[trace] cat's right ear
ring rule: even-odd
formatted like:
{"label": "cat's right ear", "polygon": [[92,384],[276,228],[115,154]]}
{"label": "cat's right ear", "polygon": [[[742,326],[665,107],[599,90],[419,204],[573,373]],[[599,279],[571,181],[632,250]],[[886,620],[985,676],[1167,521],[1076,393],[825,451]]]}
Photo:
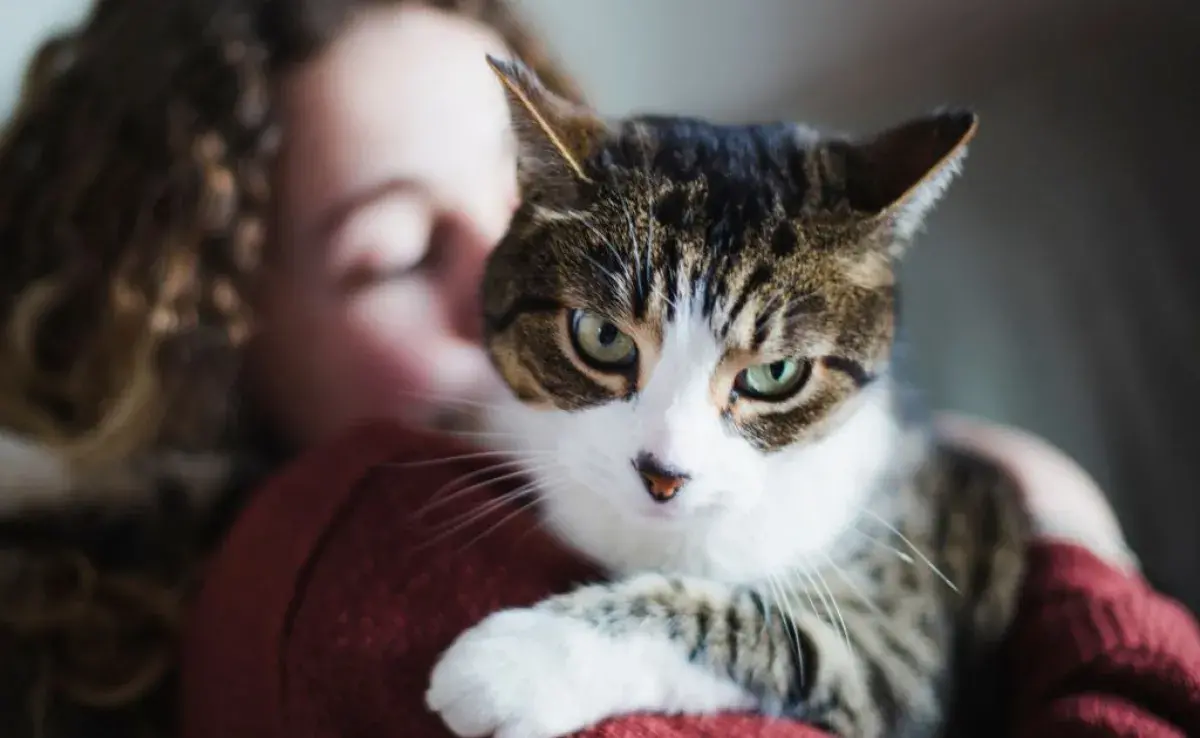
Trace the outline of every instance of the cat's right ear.
{"label": "cat's right ear", "polygon": [[532,71],[519,62],[501,60],[489,55],[486,60],[503,85],[508,101],[518,146],[517,162],[519,183],[522,197],[546,204],[556,201],[567,203],[580,185],[590,181],[585,169],[587,160],[599,147],[607,134],[607,125],[590,110],[559,97],[545,87]]}

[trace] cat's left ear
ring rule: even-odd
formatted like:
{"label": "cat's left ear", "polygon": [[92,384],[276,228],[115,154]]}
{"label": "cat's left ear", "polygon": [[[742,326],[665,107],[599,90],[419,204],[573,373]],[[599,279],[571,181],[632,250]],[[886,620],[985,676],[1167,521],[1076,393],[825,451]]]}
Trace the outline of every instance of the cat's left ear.
{"label": "cat's left ear", "polygon": [[579,185],[590,182],[586,169],[588,159],[597,151],[608,132],[607,125],[591,110],[555,95],[542,84],[533,71],[517,61],[504,61],[488,55],[487,61],[504,86],[518,144],[518,180],[523,198],[549,205],[567,205]]}
{"label": "cat's left ear", "polygon": [[961,168],[968,146],[978,129],[978,115],[967,110],[946,110],[910,121],[863,140],[838,147],[845,180],[845,195],[854,210],[867,213],[885,222],[899,241],[910,240]]}

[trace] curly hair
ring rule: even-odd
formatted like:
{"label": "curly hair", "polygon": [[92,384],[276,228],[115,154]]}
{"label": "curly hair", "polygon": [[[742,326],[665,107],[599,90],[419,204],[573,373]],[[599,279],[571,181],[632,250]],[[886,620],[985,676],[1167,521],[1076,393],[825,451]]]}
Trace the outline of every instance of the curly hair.
{"label": "curly hair", "polygon": [[[279,146],[273,85],[279,73],[318,54],[362,7],[410,2],[469,16],[489,26],[558,93],[578,100],[578,93],[501,0],[99,0],[79,27],[45,41],[28,67],[18,107],[0,136],[0,419],[0,426],[52,449],[86,480],[88,470],[121,463],[149,450],[204,451],[251,443],[240,398],[241,355],[255,328],[251,289],[263,258],[271,218],[273,161]],[[0,714],[28,716],[17,735],[170,733],[175,642],[182,610],[206,549],[219,532],[167,504],[150,516],[139,510],[134,526],[100,499],[3,522],[0,533]]]}

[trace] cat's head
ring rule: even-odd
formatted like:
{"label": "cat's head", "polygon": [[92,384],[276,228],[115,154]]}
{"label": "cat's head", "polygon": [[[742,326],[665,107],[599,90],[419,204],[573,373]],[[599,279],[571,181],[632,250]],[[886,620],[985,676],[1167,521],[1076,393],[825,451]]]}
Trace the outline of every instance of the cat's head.
{"label": "cat's head", "polygon": [[888,369],[895,323],[895,262],[958,168],[977,123],[971,112],[939,112],[863,139],[824,137],[799,125],[720,126],[693,119],[643,117],[611,122],[551,95],[524,67],[492,60],[510,100],[519,146],[518,166],[523,202],[487,267],[483,290],[486,350],[518,401],[495,420],[516,442],[540,484],[549,523],[584,552],[617,569],[663,567],[727,576],[822,549],[848,526],[896,455],[897,423],[888,388]]}

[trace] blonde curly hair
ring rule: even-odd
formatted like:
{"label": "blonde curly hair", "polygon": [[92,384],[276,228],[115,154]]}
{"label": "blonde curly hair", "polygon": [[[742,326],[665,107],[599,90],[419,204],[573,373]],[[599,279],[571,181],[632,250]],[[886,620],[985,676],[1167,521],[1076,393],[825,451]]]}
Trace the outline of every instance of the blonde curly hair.
{"label": "blonde curly hair", "polygon": [[[0,425],[51,449],[81,474],[155,450],[212,451],[253,444],[240,395],[240,358],[255,330],[251,292],[270,230],[273,161],[280,142],[273,99],[276,75],[322,51],[359,7],[410,2],[467,15],[495,29],[550,87],[570,99],[579,94],[501,0],[99,0],[79,27],[47,40],[29,64],[19,105],[0,137]],[[220,533],[220,520],[200,520],[170,499],[131,511],[93,500],[0,522],[0,714],[27,716],[15,735],[171,733],[175,643],[183,606],[207,547]]]}

